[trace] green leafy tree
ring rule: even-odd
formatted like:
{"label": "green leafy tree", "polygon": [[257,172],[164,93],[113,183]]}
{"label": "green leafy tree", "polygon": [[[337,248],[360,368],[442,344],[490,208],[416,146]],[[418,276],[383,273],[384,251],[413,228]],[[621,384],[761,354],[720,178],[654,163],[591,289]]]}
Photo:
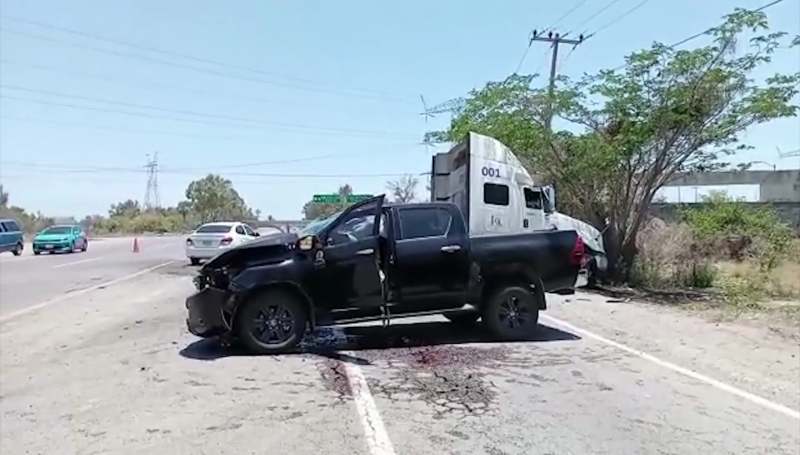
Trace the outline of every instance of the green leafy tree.
{"label": "green leafy tree", "polygon": [[[678,50],[656,42],[648,49],[630,54],[622,70],[604,70],[576,81],[561,77],[552,100],[552,114],[571,124],[571,131],[549,131],[545,129],[551,100],[544,89],[530,87],[532,77],[514,75],[501,82],[488,83],[483,89],[471,92],[456,111],[448,130],[426,134],[428,141],[459,141],[468,130],[492,135],[518,152],[533,173],[556,186],[560,210],[591,222],[601,228],[600,221],[608,217],[611,223],[605,234],[605,243],[618,279],[626,279],[636,256],[636,237],[649,213],[649,207],[657,192],[678,173],[712,171],[728,166],[725,157],[749,147],[740,142],[742,133],[752,126],[778,118],[796,116],[798,107],[791,103],[798,93],[800,74],[777,74],[759,84],[754,81],[754,73],[770,62],[772,56],[783,44],[785,32],[769,32],[766,16],[762,13],[737,9],[708,34],[713,40],[712,44],[689,50]],[[735,49],[746,33],[752,36],[746,49]]]}
{"label": "green leafy tree", "polygon": [[132,218],[141,214],[142,210],[138,201],[130,199],[116,204],[112,204],[109,210],[109,217],[127,217]]}
{"label": "green leafy tree", "polygon": [[196,215],[198,223],[204,223],[216,221],[248,220],[253,218],[253,214],[239,194],[233,187],[231,181],[218,175],[210,174],[203,178],[191,182],[186,190],[185,195],[192,213]]}

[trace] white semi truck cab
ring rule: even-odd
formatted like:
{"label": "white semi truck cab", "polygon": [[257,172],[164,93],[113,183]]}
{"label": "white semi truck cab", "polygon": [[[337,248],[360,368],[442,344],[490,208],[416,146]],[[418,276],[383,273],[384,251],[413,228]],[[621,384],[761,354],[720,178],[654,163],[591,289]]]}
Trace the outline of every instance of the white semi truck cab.
{"label": "white semi truck cab", "polygon": [[537,186],[533,178],[515,154],[506,146],[494,138],[470,132],[465,139],[446,152],[433,155],[431,178],[431,201],[454,202],[464,214],[471,236],[504,234],[555,229],[576,231],[588,249],[593,262],[589,267],[595,268],[595,274],[606,269],[605,251],[601,232],[589,224],[557,212],[555,205],[555,192],[551,186]]}

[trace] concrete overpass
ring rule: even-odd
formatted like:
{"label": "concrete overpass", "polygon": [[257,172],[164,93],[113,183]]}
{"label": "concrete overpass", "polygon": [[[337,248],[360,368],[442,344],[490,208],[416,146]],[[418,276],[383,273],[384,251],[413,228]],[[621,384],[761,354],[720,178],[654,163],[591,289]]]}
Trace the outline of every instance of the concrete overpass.
{"label": "concrete overpass", "polygon": [[759,185],[759,202],[789,202],[800,203],[800,170],[788,170],[766,171],[759,170],[755,171],[731,171],[696,173],[679,175],[665,187],[692,187],[738,185]]}

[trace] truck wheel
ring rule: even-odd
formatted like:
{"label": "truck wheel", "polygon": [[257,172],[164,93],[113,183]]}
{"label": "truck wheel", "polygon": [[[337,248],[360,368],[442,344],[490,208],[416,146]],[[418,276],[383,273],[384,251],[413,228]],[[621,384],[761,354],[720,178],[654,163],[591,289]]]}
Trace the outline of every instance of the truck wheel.
{"label": "truck wheel", "polygon": [[492,293],[482,307],[482,320],[494,337],[505,340],[522,339],[530,336],[535,330],[538,324],[539,302],[535,294],[529,290],[519,286],[505,286]]}
{"label": "truck wheel", "polygon": [[305,306],[294,296],[284,291],[274,290],[258,294],[247,300],[237,312],[234,327],[238,337],[249,351],[258,354],[269,354],[287,352],[296,346],[302,338],[305,332],[308,318]]}
{"label": "truck wheel", "polygon": [[453,323],[460,325],[468,325],[473,324],[480,318],[480,314],[476,312],[468,312],[460,312],[444,313],[443,316]]}
{"label": "truck wheel", "polygon": [[19,256],[22,254],[23,250],[23,246],[21,243],[17,243],[12,251],[12,254],[15,256]]}
{"label": "truck wheel", "polygon": [[190,263],[192,266],[196,266],[200,264],[200,259],[198,258],[190,258]]}

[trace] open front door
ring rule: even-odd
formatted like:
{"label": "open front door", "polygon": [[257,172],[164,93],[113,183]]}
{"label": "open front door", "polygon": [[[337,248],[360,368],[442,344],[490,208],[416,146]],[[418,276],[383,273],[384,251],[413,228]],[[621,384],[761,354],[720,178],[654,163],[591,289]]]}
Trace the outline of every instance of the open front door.
{"label": "open front door", "polygon": [[380,195],[356,204],[348,209],[320,235],[323,246],[322,251],[325,265],[322,274],[323,293],[330,309],[338,309],[362,307],[378,307],[383,305],[382,285],[379,270],[379,226],[384,197]]}

